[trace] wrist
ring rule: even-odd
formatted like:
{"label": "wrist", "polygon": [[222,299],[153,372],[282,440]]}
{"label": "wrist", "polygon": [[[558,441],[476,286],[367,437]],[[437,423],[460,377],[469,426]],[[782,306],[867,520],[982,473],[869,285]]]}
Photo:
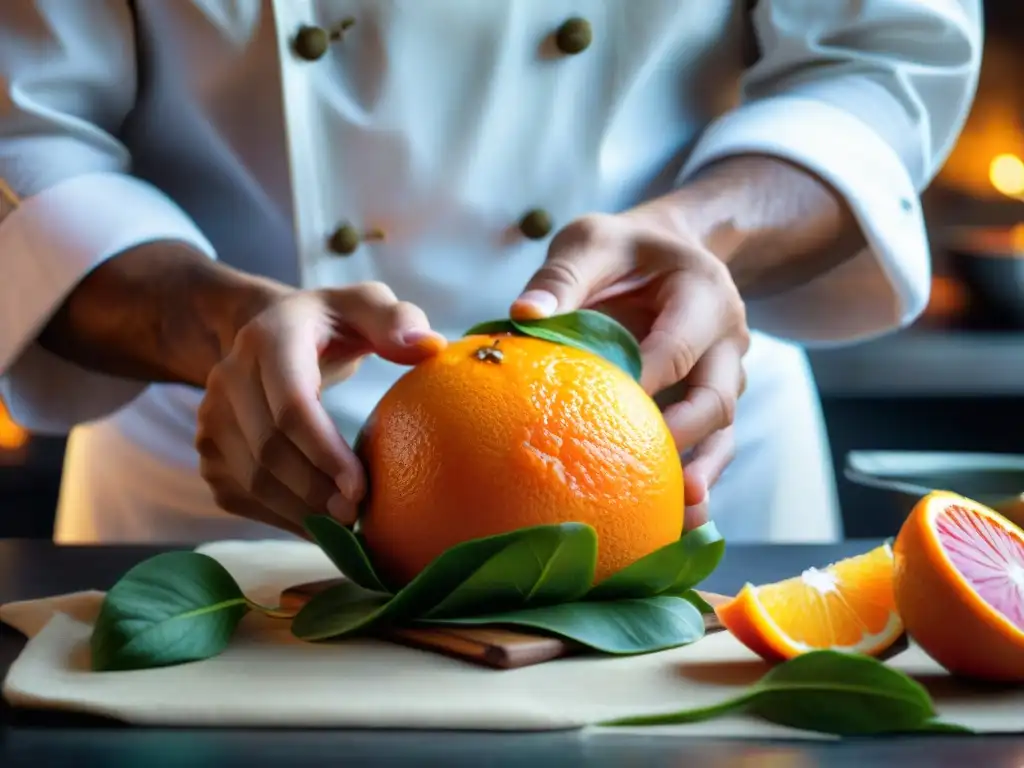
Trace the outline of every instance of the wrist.
{"label": "wrist", "polygon": [[812,173],[785,160],[764,155],[739,155],[718,160],[702,169],[681,187],[636,209],[642,215],[655,218],[681,240],[709,252],[727,266],[739,290],[748,297],[772,294],[799,285],[857,253],[864,241],[854,217],[839,194]]}
{"label": "wrist", "polygon": [[729,265],[751,240],[763,239],[772,233],[763,217],[759,216],[755,189],[775,161],[771,157],[739,156],[721,160],[706,167],[680,187],[639,207],[637,212],[656,221],[680,240],[694,243]]}
{"label": "wrist", "polygon": [[275,300],[293,290],[284,285],[247,275],[210,259],[184,242],[162,241],[145,243],[107,260],[85,277],[62,304],[37,338],[48,351],[83,367],[116,376],[154,382],[174,382],[203,388],[211,369],[229,352],[239,329]]}
{"label": "wrist", "polygon": [[213,342],[210,348],[212,355],[203,377],[204,381],[210,369],[231,352],[239,332],[259,315],[275,303],[294,291],[292,287],[243,273],[218,264],[215,268],[217,273],[207,283],[204,290],[198,291],[193,302],[199,321],[209,334]]}

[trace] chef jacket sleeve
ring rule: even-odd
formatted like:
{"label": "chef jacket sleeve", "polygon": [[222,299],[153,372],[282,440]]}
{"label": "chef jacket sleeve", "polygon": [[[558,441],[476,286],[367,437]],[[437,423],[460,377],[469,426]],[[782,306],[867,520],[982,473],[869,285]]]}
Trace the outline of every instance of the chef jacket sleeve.
{"label": "chef jacket sleeve", "polygon": [[734,155],[753,153],[776,156],[803,167],[831,185],[850,204],[868,245],[852,260],[784,293],[748,302],[748,318],[752,328],[814,348],[872,338],[913,323],[927,305],[931,281],[930,251],[918,197],[951,153],[972,104],[978,80],[983,39],[980,0],[890,0],[874,2],[808,2],[804,0],[758,0],[750,16],[761,56],[743,75],[741,104],[708,126],[681,171],[681,184],[711,162]]}
{"label": "chef jacket sleeve", "polygon": [[143,242],[168,239],[185,242],[214,258],[213,248],[191,220],[168,196],[130,173],[130,154],[116,136],[135,102],[137,79],[133,18],[127,0],[58,1],[2,0],[0,7],[0,176],[21,203],[0,202],[0,393],[16,421],[39,433],[63,433],[75,424],[107,415],[137,397],[146,385],[86,371],[43,350],[33,341],[58,306],[86,274],[110,257]]}

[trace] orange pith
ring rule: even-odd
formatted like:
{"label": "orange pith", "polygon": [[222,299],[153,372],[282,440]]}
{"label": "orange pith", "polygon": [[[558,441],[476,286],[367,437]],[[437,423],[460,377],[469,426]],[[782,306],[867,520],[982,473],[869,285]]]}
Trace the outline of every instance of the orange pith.
{"label": "orange pith", "polygon": [[595,354],[538,339],[515,336],[473,336],[454,341],[436,355],[405,373],[380,401],[366,424],[358,447],[369,478],[369,493],[359,522],[368,549],[377,567],[395,584],[407,583],[440,553],[463,541],[541,524],[578,521],[595,527],[598,537],[597,581],[680,537],[684,506],[682,467],[675,443],[656,404],[626,372]]}
{"label": "orange pith", "polygon": [[[991,570],[990,555],[993,547],[1012,547],[1024,549],[1024,533],[998,513],[969,499],[947,492],[933,492],[919,501],[901,528],[895,544],[895,593],[898,607],[910,637],[933,659],[953,675],[1004,682],[1024,682],[1024,628],[1017,624],[1024,586],[1017,593],[1014,613],[1010,615],[989,603],[959,568],[966,565]],[[982,583],[980,589],[989,591],[989,585]]]}
{"label": "orange pith", "polygon": [[716,612],[725,627],[745,645],[763,658],[774,661],[789,659],[811,650],[827,649],[876,655],[889,648],[902,634],[902,625],[896,612],[892,586],[892,553],[886,545],[863,554],[840,561],[821,569],[811,568],[799,575],[776,583],[757,586],[749,584],[731,601],[719,607]]}

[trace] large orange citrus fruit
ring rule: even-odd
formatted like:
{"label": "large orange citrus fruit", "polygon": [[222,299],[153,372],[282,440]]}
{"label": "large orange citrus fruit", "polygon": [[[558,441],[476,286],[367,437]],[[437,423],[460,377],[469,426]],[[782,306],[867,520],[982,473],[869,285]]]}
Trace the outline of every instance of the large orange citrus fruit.
{"label": "large orange citrus fruit", "polygon": [[542,524],[581,522],[593,526],[599,539],[595,581],[680,538],[684,512],[683,470],[674,441],[656,403],[627,372],[594,353],[535,338],[509,335],[474,335],[451,342],[443,351],[407,371],[384,395],[365,424],[358,448],[368,476],[368,493],[360,517],[360,529],[374,564],[392,584],[406,584],[437,556],[460,542]]}
{"label": "large orange citrus fruit", "polygon": [[742,643],[766,660],[782,661],[813,650],[831,650],[876,656],[892,646],[903,634],[903,626],[897,613],[893,591],[893,554],[888,546],[881,546],[863,554],[843,560],[823,568],[809,568],[800,575],[775,583],[757,586],[748,583],[736,597],[715,609],[720,621]]}
{"label": "large orange citrus fruit", "polygon": [[974,501],[952,493],[935,491],[919,501],[903,524],[895,542],[895,597],[909,636],[943,668],[958,676],[1006,682],[1024,682],[1024,532],[994,511]]}

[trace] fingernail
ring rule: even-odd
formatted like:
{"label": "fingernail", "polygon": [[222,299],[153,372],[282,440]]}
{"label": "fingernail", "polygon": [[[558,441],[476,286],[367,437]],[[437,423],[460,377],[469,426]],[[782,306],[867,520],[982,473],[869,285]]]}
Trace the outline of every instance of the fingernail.
{"label": "fingernail", "polygon": [[432,336],[432,334],[428,331],[420,329],[411,329],[401,333],[399,337],[403,344],[411,346],[419,343]]}
{"label": "fingernail", "polygon": [[532,310],[531,314],[538,317],[546,317],[554,313],[558,307],[558,302],[556,297],[547,291],[535,290],[524,292],[516,301],[515,305],[520,308]]}
{"label": "fingernail", "polygon": [[346,503],[351,504],[359,501],[360,485],[358,479],[349,473],[346,472],[338,475],[335,481]]}
{"label": "fingernail", "polygon": [[329,500],[327,506],[327,510],[330,516],[342,522],[348,523],[352,510],[352,503],[345,498],[342,494],[334,494]]}

